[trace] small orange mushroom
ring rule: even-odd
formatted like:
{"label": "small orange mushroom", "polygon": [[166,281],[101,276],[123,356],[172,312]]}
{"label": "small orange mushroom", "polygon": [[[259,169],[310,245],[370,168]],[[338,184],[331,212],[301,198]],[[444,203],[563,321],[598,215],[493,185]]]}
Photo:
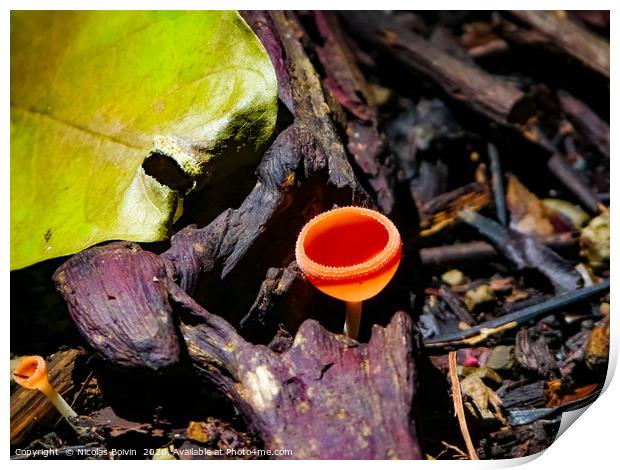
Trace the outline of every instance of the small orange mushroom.
{"label": "small orange mushroom", "polygon": [[296,243],[296,258],[298,266],[313,285],[326,294],[346,302],[347,312],[344,333],[353,338],[357,338],[361,316],[362,302],[378,294],[392,278],[400,263],[402,244],[398,230],[388,218],[374,210],[358,207],[343,207],[324,212],[310,220],[302,229]]}
{"label": "small orange mushroom", "polygon": [[15,368],[13,372],[13,377],[16,383],[27,389],[36,389],[43,393],[64,417],[74,429],[78,430],[72,421],[72,419],[77,417],[77,414],[54,388],[49,382],[45,360],[40,356],[25,356]]}

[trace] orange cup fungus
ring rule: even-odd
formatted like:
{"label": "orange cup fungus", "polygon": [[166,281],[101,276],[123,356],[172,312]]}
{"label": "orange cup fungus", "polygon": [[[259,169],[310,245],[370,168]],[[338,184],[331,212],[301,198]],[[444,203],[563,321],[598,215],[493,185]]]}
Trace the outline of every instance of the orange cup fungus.
{"label": "orange cup fungus", "polygon": [[[355,311],[361,312],[361,302],[378,294],[392,278],[399,266],[402,250],[400,235],[393,223],[385,216],[374,210],[358,207],[344,207],[325,212],[315,217],[304,226],[297,240],[296,247],[296,256],[297,264],[310,282],[321,291],[333,297],[347,302],[347,313]],[[353,337],[358,336],[355,330]]]}
{"label": "orange cup fungus", "polygon": [[15,368],[13,372],[13,377],[16,383],[27,389],[35,389],[45,394],[46,396],[63,416],[65,417],[71,426],[75,428],[75,426],[70,419],[77,417],[77,413],[73,410],[49,382],[46,363],[44,359],[40,356],[25,356]]}

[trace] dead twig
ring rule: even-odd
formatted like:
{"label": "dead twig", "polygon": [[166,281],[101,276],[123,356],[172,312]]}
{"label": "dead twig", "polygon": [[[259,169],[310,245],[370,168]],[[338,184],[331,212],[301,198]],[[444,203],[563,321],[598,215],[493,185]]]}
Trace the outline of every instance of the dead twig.
{"label": "dead twig", "polygon": [[547,164],[550,171],[569,191],[575,195],[588,211],[594,214],[598,214],[600,210],[598,198],[594,190],[585,183],[577,172],[570,165],[562,155],[556,153],[548,160]]}
{"label": "dead twig", "polygon": [[466,421],[459,381],[457,369],[457,360],[456,351],[451,351],[449,354],[449,372],[451,384],[453,400],[456,414],[461,432],[464,439],[470,460],[479,460],[478,456],[470,436]]}
{"label": "dead twig", "polygon": [[[457,264],[479,264],[487,262],[492,259],[500,256],[497,250],[489,243],[482,241],[474,241],[441,246],[424,248],[419,252],[422,265],[432,267],[451,266]],[[564,233],[553,235],[542,239],[543,243],[555,251],[561,251],[576,247],[578,240],[578,233]]]}
{"label": "dead twig", "polygon": [[518,10],[511,13],[528,24],[547,38],[564,52],[580,61],[597,72],[609,78],[610,74],[610,46],[607,41],[570,20],[567,15],[548,11],[532,11]]}
{"label": "dead twig", "polygon": [[488,156],[490,161],[490,167],[492,175],[492,188],[493,190],[497,217],[499,222],[504,226],[508,225],[507,211],[506,204],[503,177],[500,157],[497,148],[491,143],[489,143],[487,149]]}
{"label": "dead twig", "polygon": [[610,288],[610,282],[608,278],[590,287],[579,289],[505,315],[497,319],[481,323],[467,330],[434,337],[424,341],[425,347],[435,347],[452,346],[462,344],[472,345],[480,343],[490,336],[516,327],[541,316],[567,307],[573,304],[602,294]]}

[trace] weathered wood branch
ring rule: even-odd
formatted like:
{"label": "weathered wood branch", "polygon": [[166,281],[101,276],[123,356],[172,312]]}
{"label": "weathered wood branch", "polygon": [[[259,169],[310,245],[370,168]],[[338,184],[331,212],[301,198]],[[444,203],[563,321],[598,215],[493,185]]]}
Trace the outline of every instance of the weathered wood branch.
{"label": "weathered wood branch", "polygon": [[496,222],[470,210],[466,209],[460,212],[459,218],[474,228],[494,245],[495,249],[512,262],[517,269],[534,269],[545,275],[553,285],[556,293],[570,292],[581,287],[582,279],[575,269],[564,259],[548,247],[536,236],[522,234],[511,229],[505,228]]}
{"label": "weathered wood branch", "polygon": [[582,176],[577,172],[561,154],[556,153],[547,160],[547,165],[551,173],[570,191],[577,197],[587,210],[594,214],[600,213],[600,206],[597,195],[593,189],[584,181]]}
{"label": "weathered wood branch", "polygon": [[378,111],[370,87],[358,66],[341,28],[336,15],[332,12],[316,11],[312,16],[317,31],[323,43],[314,46],[325,74],[324,87],[331,100],[327,99],[332,109],[339,106],[342,110],[342,122],[336,118],[336,124],[340,124],[346,141],[348,151],[352,155],[356,166],[366,177],[375,194],[379,206],[386,215],[390,215],[394,209],[395,197],[391,182],[394,178],[391,162],[384,136],[379,127]]}
{"label": "weathered wood branch", "polygon": [[211,381],[233,401],[250,421],[268,449],[291,449],[294,455],[280,458],[311,459],[419,459],[421,455],[410,413],[414,393],[415,371],[412,359],[412,325],[406,313],[398,312],[385,329],[375,325],[369,344],[361,344],[344,336],[330,333],[314,320],[306,320],[298,330],[291,348],[279,355],[265,346],[246,343],[225,320],[205,311],[180,288],[170,287],[171,296],[190,315],[182,316],[181,328],[190,356],[199,372]]}
{"label": "weathered wood branch", "polygon": [[377,50],[386,54],[412,71],[422,74],[437,84],[454,99],[464,102],[475,110],[496,121],[505,124],[512,122],[524,122],[533,112],[527,101],[525,94],[512,85],[486,72],[472,64],[459,60],[443,51],[422,37],[410,31],[386,14],[381,12],[347,12],[341,16],[351,33]]}
{"label": "weathered wood branch", "polygon": [[[330,333],[314,320],[307,320],[300,327],[291,348],[280,355],[265,346],[248,343],[221,317],[210,314],[197,303],[166,274],[170,267],[165,258],[140,250],[136,244],[126,247],[119,243],[100,247],[81,254],[89,257],[88,269],[81,271],[65,266],[59,281],[78,324],[97,318],[108,329],[104,348],[92,336],[93,330],[83,329],[86,339],[113,363],[129,366],[145,366],[156,369],[170,364],[170,358],[159,355],[170,338],[164,338],[153,329],[150,315],[168,321],[175,315],[189,355],[199,371],[235,404],[264,441],[268,449],[291,449],[295,458],[420,458],[411,411],[415,382],[411,321],[405,313],[396,314],[387,328],[375,326],[368,346],[358,343],[344,336]],[[143,306],[153,311],[144,318],[135,319],[131,310],[121,311],[115,307],[117,301],[134,296],[142,299]],[[130,275],[109,283],[101,279],[102,272],[123,273],[110,265],[118,265],[124,270],[127,264],[137,270]],[[78,272],[85,276],[79,283],[75,280]],[[140,257],[140,262],[133,265],[133,257]],[[107,267],[101,271],[92,266]],[[73,262],[80,264],[80,257]]]}
{"label": "weathered wood branch", "polygon": [[577,59],[594,70],[609,78],[610,74],[610,48],[608,42],[574,22],[565,15],[559,15],[549,11],[515,10],[512,14],[530,25],[543,35],[550,39],[552,43],[558,47],[565,53]]}
{"label": "weathered wood branch", "polygon": [[81,334],[100,355],[117,366],[124,367],[139,366],[154,370],[162,369],[174,364],[179,360],[180,348],[174,325],[165,285],[170,268],[163,259],[153,253],[141,249],[137,244],[128,242],[116,242],[86,250],[72,257],[57,270],[54,276],[57,288],[66,300],[72,317]]}
{"label": "weathered wood branch", "polygon": [[[484,263],[500,256],[500,254],[491,244],[481,241],[474,241],[434,247],[423,248],[419,251],[422,266],[431,267],[445,267],[456,265],[471,263]],[[578,241],[576,235],[571,233],[556,235],[543,239],[544,244],[556,251],[560,251],[575,248]]]}
{"label": "weathered wood branch", "polygon": [[447,192],[443,193],[421,205],[420,210],[421,215],[420,226],[421,230],[420,235],[425,236],[431,235],[452,224],[456,219],[460,211],[466,208],[477,211],[485,207],[491,203],[491,191],[488,184],[484,183],[474,182]]}

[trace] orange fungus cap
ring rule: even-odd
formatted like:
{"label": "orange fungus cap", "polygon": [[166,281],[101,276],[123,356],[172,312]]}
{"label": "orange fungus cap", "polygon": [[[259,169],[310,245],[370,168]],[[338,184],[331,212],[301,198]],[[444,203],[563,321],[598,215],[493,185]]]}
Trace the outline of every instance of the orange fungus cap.
{"label": "orange fungus cap", "polygon": [[29,389],[40,389],[48,385],[47,367],[44,359],[40,356],[25,356],[15,368],[13,372],[13,379],[20,385]]}
{"label": "orange fungus cap", "polygon": [[343,207],[324,212],[315,217],[304,226],[298,237],[296,245],[296,262],[309,281],[324,293],[344,301],[357,302],[365,300],[378,294],[392,278],[399,265],[402,251],[402,245],[398,230],[388,218],[374,210],[358,207]]}

